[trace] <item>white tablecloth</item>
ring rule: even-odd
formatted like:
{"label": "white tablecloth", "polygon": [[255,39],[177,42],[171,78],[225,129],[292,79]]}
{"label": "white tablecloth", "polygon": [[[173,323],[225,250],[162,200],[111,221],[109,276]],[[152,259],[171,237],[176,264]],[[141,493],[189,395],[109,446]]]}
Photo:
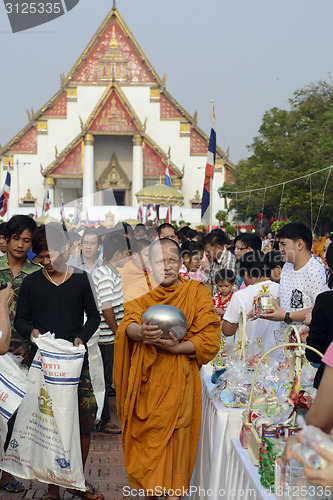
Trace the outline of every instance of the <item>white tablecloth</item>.
{"label": "white tablecloth", "polygon": [[195,466],[190,485],[190,496],[193,500],[197,499],[204,500],[217,500],[224,497],[220,494],[225,490],[230,449],[231,439],[239,437],[242,421],[242,415],[243,409],[226,408],[220,403],[213,401],[210,392],[215,386],[210,382],[210,375],[205,375],[213,370],[208,366],[204,366],[201,370],[203,398],[203,404],[201,428],[201,432]]}
{"label": "white tablecloth", "polygon": [[264,489],[260,482],[260,477],[258,472],[258,468],[253,465],[247,450],[241,446],[239,439],[232,439],[231,444],[231,449],[229,457],[226,482],[226,489],[227,495],[224,497],[229,500],[236,500],[241,498],[243,500],[277,500],[277,497],[267,489]]}

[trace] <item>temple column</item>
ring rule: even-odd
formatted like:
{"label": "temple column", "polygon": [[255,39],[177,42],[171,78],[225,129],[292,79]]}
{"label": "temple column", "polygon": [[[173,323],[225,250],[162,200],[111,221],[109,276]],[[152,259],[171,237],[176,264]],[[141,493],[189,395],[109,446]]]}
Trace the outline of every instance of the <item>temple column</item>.
{"label": "temple column", "polygon": [[51,177],[46,177],[46,182],[48,189],[51,208],[54,208],[54,194],[55,182],[53,178]]}
{"label": "temple column", "polygon": [[87,133],[84,140],[84,154],[83,177],[83,203],[84,209],[94,205],[94,194],[95,190],[94,181],[94,138],[91,133]]}
{"label": "temple column", "polygon": [[133,138],[133,161],[132,184],[132,206],[137,206],[139,205],[136,198],[135,194],[143,188],[143,152],[142,139],[140,134],[135,134]]}

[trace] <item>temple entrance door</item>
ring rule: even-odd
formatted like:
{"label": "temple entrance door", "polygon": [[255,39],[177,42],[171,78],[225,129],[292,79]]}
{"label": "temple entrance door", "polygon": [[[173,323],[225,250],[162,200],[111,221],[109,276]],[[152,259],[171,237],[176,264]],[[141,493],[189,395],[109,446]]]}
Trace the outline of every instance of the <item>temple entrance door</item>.
{"label": "temple entrance door", "polygon": [[103,191],[103,205],[111,205],[124,206],[125,204],[125,195],[126,191],[124,190],[114,190],[111,189]]}

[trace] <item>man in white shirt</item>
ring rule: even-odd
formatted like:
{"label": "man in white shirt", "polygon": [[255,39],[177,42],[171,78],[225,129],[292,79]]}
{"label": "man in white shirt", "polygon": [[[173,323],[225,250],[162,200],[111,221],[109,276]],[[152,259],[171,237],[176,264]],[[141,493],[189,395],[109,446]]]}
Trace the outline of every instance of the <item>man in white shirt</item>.
{"label": "man in white shirt", "polygon": [[98,268],[102,265],[102,261],[98,257],[101,247],[101,239],[96,228],[92,227],[90,228],[86,228],[82,236],[81,240],[81,244],[82,250],[80,255],[74,258],[69,258],[68,264],[72,266],[85,271],[87,271],[93,278]]}
{"label": "man in white shirt", "polygon": [[325,267],[311,254],[312,240],[312,234],[311,229],[302,223],[292,222],[282,227],[277,235],[280,244],[280,248],[285,264],[282,269],[279,288],[278,299],[276,303],[276,310],[272,313],[260,316],[263,318],[280,323],[280,329],[283,334],[290,324],[295,325],[300,331],[303,327],[303,322],[306,315],[312,311],[317,295],[329,289],[326,282],[326,278]]}
{"label": "man in white shirt", "polygon": [[99,345],[103,361],[104,369],[105,388],[106,390],[103,410],[101,416],[101,420],[97,427],[97,431],[113,434],[121,433],[121,430],[114,424],[110,424],[110,409],[108,401],[108,394],[115,395],[115,391],[112,386],[113,382],[112,378],[114,354],[114,340],[119,324],[124,315],[122,286],[121,275],[118,269],[124,266],[128,253],[128,246],[126,237],[119,231],[114,231],[105,238],[103,250],[103,264],[96,272],[93,279],[96,290],[101,317],[99,341]]}
{"label": "man in white shirt", "polygon": [[[224,320],[222,324],[222,333],[227,337],[235,335],[235,341],[239,341],[239,322],[240,314],[243,312],[247,315],[252,312],[254,299],[261,292],[270,293],[275,299],[277,296],[279,285],[269,280],[266,276],[266,267],[264,261],[264,254],[260,251],[249,251],[240,259],[240,274],[243,278],[247,287],[234,293],[224,315]],[[259,319],[252,321],[247,321],[246,326],[246,336],[245,340],[249,340],[251,343],[260,338],[265,352],[266,351],[277,345],[278,336],[278,332],[275,324],[264,319]]]}

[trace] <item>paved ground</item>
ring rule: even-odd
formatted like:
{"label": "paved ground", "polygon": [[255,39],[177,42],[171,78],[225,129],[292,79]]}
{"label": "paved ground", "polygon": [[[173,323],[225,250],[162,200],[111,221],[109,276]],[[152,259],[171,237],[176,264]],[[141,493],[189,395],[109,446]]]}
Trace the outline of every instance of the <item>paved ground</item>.
{"label": "paved ground", "polygon": [[[85,478],[99,488],[103,493],[106,500],[123,500],[123,486],[127,484],[122,447],[121,435],[111,435],[97,432],[92,435],[91,447],[85,470]],[[0,500],[23,500],[41,499],[46,490],[46,485],[37,481],[31,481],[23,480],[22,482],[27,489],[23,494],[11,494],[0,489]],[[112,422],[120,425],[115,409],[115,398],[109,398],[112,415]],[[74,500],[74,497],[68,493],[63,489],[61,489],[61,498],[65,500]]]}

